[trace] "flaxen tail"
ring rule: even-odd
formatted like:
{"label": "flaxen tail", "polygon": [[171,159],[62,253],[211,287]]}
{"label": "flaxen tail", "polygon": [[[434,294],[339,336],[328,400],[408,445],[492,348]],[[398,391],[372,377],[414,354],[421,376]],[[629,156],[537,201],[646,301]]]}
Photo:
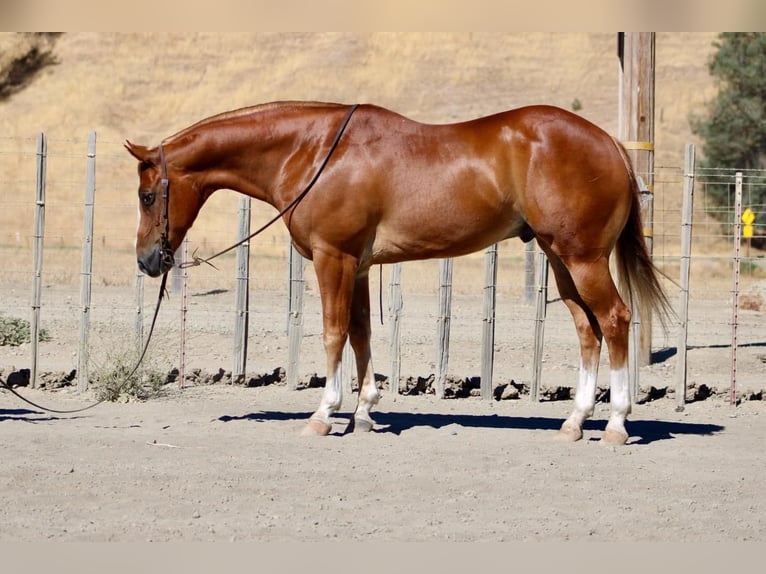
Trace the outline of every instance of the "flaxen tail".
{"label": "flaxen tail", "polygon": [[626,151],[622,145],[616,141],[629,173],[632,189],[632,201],[629,218],[618,239],[615,251],[615,266],[618,276],[618,285],[624,300],[635,313],[637,306],[641,322],[647,324],[653,313],[658,316],[665,330],[667,330],[669,318],[675,314],[659,279],[659,271],[654,265],[644,240],[644,233],[639,200],[640,192],[637,180]]}

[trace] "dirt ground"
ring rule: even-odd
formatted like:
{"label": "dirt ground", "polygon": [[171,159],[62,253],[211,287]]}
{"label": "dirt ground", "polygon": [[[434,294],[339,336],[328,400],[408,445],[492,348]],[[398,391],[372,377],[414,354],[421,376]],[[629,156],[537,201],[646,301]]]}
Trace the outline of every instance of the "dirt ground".
{"label": "dirt ground", "polygon": [[[533,404],[528,401],[485,402],[478,399],[437,400],[429,395],[383,400],[377,412],[377,430],[367,435],[342,435],[350,407],[337,417],[331,436],[319,439],[299,437],[299,431],[319,400],[319,390],[291,391],[277,385],[255,389],[216,385],[169,392],[165,397],[141,403],[107,404],[79,415],[52,415],[24,406],[4,392],[0,399],[0,427],[4,458],[0,499],[0,537],[4,541],[319,541],[332,539],[406,541],[765,541],[766,511],[763,494],[766,454],[766,411],[762,402],[748,402],[735,409],[717,400],[694,403],[678,414],[668,400],[637,406],[628,429],[632,438],[624,448],[607,448],[597,443],[608,409],[602,403],[582,442],[572,445],[552,440],[570,406],[568,401]],[[26,391],[31,398],[66,408],[82,404],[82,399],[40,391]]]}
{"label": "dirt ground", "polygon": [[[518,399],[484,400],[476,396],[440,400],[429,394],[391,396],[385,378],[390,371],[389,322],[373,324],[373,357],[384,391],[372,434],[342,435],[356,398],[349,392],[329,437],[307,439],[298,435],[318,403],[322,389],[288,390],[284,382],[262,384],[287,364],[285,265],[268,275],[259,264],[252,293],[248,379],[254,386],[226,384],[232,361],[233,297],[230,283],[194,284],[204,270],[195,270],[189,295],[185,355],[186,386],[169,383],[147,400],[123,399],[77,414],[47,414],[0,389],[0,542],[282,541],[462,542],[481,541],[709,542],[766,540],[766,401],[766,311],[741,310],[738,355],[738,407],[728,404],[732,350],[730,279],[714,285],[720,297],[701,299],[693,291],[689,339],[687,405],[676,411],[678,331],[653,334],[654,364],[641,369],[640,397],[627,426],[631,439],[621,448],[599,444],[610,406],[600,401],[580,443],[562,444],[552,439],[573,403],[564,398],[577,380],[578,356],[571,319],[561,302],[549,305],[543,361],[544,402],[533,403],[523,391]],[[83,172],[83,141],[65,143],[99,128],[99,212],[118,216],[97,218],[99,278],[91,309],[91,375],[132,361],[137,307],[132,290],[135,166],[121,148],[126,136],[147,144],[220,110],[278,99],[372,100],[425,121],[451,121],[530,103],[583,104],[582,113],[611,131],[616,131],[614,34],[566,36],[553,43],[549,35],[515,36],[219,36],[164,33],[156,36],[67,34],[57,43],[60,62],[23,93],[3,103],[6,137],[29,139],[43,129],[51,139],[49,190],[61,208],[48,210],[42,325],[51,338],[40,346],[41,389],[19,388],[29,399],[59,409],[77,408],[93,400],[93,391],[76,393],[80,313],[78,283],[81,186],[70,183]],[[657,166],[680,166],[684,143],[692,140],[687,118],[715,92],[705,64],[714,34],[662,34],[658,41],[657,105],[662,126],[657,133]],[[456,264],[449,374],[459,385],[480,374],[482,257]],[[435,263],[404,270],[405,300],[402,324],[402,375],[417,384],[435,372],[436,297],[406,286],[408,280],[436,284]],[[520,304],[520,291],[499,286],[494,376],[495,387],[530,384],[535,307]],[[3,204],[1,315],[29,317],[30,255],[16,244],[31,230],[32,200]],[[164,304],[147,363],[164,373],[179,364],[179,292]],[[324,373],[317,293],[309,288],[300,363],[302,386]],[[0,376],[22,380],[29,365],[30,346],[0,347]],[[4,171],[8,190],[23,187],[16,175],[31,154],[13,148]],[[583,564],[626,564],[625,555],[605,560],[604,546],[585,555]],[[395,554],[367,546],[354,567]],[[102,572],[136,557],[109,549]],[[157,283],[147,282],[142,314],[146,325]],[[671,185],[657,187],[665,205],[676,205],[680,196]],[[449,563],[477,570],[462,546]],[[701,552],[675,549],[687,572]],[[676,234],[676,216],[657,220],[656,237],[664,225]],[[177,552],[171,564],[180,571],[193,553]],[[518,283],[501,261],[501,284]],[[316,554],[285,550],[281,561]],[[603,392],[610,372],[604,363],[598,383]],[[29,571],[37,556],[26,556],[18,571]],[[221,220],[211,217],[205,229],[218,230]],[[202,248],[209,253],[219,236],[207,231],[211,245]],[[696,285],[716,283],[710,271]],[[126,279],[115,280],[111,268],[122,270]],[[372,293],[387,292],[373,280]],[[343,568],[336,555],[326,562]],[[766,297],[762,281],[756,295]]]}
{"label": "dirt ground", "polygon": [[[430,541],[766,541],[766,403],[762,399],[766,327],[762,312],[743,312],[739,362],[744,395],[738,407],[728,404],[729,336],[725,304],[694,302],[689,358],[690,386],[709,390],[678,413],[673,395],[676,357],[663,346],[675,344],[675,333],[656,339],[658,363],[642,369],[641,386],[659,398],[635,405],[628,426],[630,441],[619,449],[599,444],[610,406],[601,401],[579,444],[561,444],[552,438],[572,407],[571,400],[483,400],[477,397],[438,400],[431,394],[391,396],[387,391],[374,414],[378,427],[367,435],[342,435],[356,398],[348,393],[329,437],[306,439],[298,434],[318,404],[321,388],[290,391],[283,382],[250,388],[191,377],[184,388],[169,383],[153,398],[103,404],[89,411],[68,415],[50,414],[24,404],[5,391],[0,393],[0,438],[4,460],[0,474],[0,539],[4,541],[312,541],[337,540]],[[229,369],[231,320],[217,311],[229,305],[231,293],[191,292],[188,368]],[[499,297],[495,385],[528,380],[532,340],[530,310],[513,297]],[[250,339],[253,371],[269,372],[285,364],[286,342],[281,294],[260,293],[254,299]],[[406,296],[403,332],[403,376],[425,376],[432,372],[434,349],[433,296]],[[49,287],[44,297],[56,301],[44,322],[53,338],[41,346],[43,371],[76,367],[77,313],[68,309],[65,288]],[[577,374],[573,330],[563,305],[550,304],[543,373],[547,386],[573,385]],[[451,372],[467,377],[478,374],[480,297],[457,296],[453,304]],[[135,312],[129,289],[97,289],[93,317],[97,352],[126,336]],[[309,293],[301,365],[305,380],[322,369],[316,293]],[[92,392],[77,394],[73,385],[18,389],[31,399],[60,410],[80,406],[92,399]],[[26,365],[28,346],[0,348],[0,361],[6,377]],[[373,327],[376,372],[387,373],[388,325]],[[4,287],[3,314],[27,303],[25,291]],[[161,317],[154,361],[176,338]],[[176,296],[166,312],[175,314]]]}

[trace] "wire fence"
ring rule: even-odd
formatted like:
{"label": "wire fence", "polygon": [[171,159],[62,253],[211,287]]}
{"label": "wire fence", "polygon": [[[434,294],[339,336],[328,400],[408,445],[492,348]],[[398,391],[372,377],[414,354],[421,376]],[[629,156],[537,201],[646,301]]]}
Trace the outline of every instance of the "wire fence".
{"label": "wire fence", "polygon": [[[137,180],[135,162],[116,141],[97,141],[93,234],[92,295],[86,312],[81,299],[87,151],[87,138],[47,141],[46,192],[39,323],[49,339],[40,343],[39,373],[77,371],[79,362],[79,324],[87,311],[91,333],[87,359],[93,373],[135,354],[153,308],[157,281],[143,280],[136,271],[134,248]],[[744,397],[759,397],[764,387],[766,268],[762,239],[766,234],[766,206],[754,200],[766,184],[764,171],[743,171],[742,205],[754,215],[751,240],[743,239],[737,298],[734,290],[735,170],[695,170],[688,334],[689,399],[730,388],[733,356],[732,331],[737,325],[737,348],[745,353],[739,362],[738,383]],[[538,368],[545,383],[543,396],[562,397],[576,383],[580,351],[571,318],[552,284],[546,297],[545,338],[538,366],[534,364],[536,309],[525,294],[525,277],[529,277],[529,253],[521,242],[512,240],[498,244],[495,294],[492,396],[528,388]],[[184,295],[182,277],[173,278],[170,298],[161,310],[151,355],[157,369],[178,369],[181,359],[187,378],[208,372],[220,378],[232,369],[236,310],[237,260],[233,253],[216,260],[217,270],[204,266],[190,270]],[[443,306],[439,304],[440,261],[406,262],[397,280],[390,265],[370,274],[373,297],[373,352],[376,367],[387,373],[396,359],[402,378],[401,392],[433,391],[440,363],[437,327],[444,324]],[[0,138],[0,250],[3,260],[1,316],[29,317],[33,306],[37,140]],[[246,381],[258,381],[289,364],[289,236],[278,224],[250,245],[249,319]],[[463,392],[479,395],[482,367],[481,344],[486,320],[484,305],[486,255],[482,253],[455,259],[451,289],[449,374]],[[685,174],[682,167],[656,167],[653,252],[672,302],[677,300],[681,267],[681,209]],[[188,252],[214,253],[237,239],[239,202],[234,192],[220,191],[209,200],[189,235]],[[306,271],[299,380],[320,382],[323,369],[319,296],[314,273]],[[652,326],[652,364],[640,370],[642,394],[672,393],[678,350],[678,325],[673,322],[665,332],[659,324]],[[399,358],[391,348],[392,320],[388,309],[391,280],[401,281],[403,308],[396,325],[402,336]],[[10,371],[29,367],[29,345],[0,347],[0,368]],[[253,201],[250,215],[253,228],[273,217],[273,208]],[[736,298],[742,313],[731,313]],[[599,378],[599,388],[606,388],[609,381]],[[181,316],[189,319],[183,334]],[[714,201],[714,193],[726,201]]]}

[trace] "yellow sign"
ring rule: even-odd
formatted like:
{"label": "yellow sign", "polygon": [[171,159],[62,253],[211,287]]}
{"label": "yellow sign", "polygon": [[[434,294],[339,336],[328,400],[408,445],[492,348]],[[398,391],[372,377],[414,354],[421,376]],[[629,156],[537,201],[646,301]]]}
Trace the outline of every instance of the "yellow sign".
{"label": "yellow sign", "polygon": [[[749,208],[746,208],[741,217],[742,222],[747,226],[751,226],[754,221],[756,217],[754,212]],[[752,228],[751,233],[752,235]]]}
{"label": "yellow sign", "polygon": [[753,236],[753,226],[749,224],[745,224],[742,229],[743,237],[746,238],[752,238]]}

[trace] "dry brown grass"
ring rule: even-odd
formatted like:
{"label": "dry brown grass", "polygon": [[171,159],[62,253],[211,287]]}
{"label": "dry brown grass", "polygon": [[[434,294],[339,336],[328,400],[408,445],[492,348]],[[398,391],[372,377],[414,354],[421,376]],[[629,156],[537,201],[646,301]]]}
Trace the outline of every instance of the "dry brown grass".
{"label": "dry brown grass", "polygon": [[[96,226],[96,269],[102,283],[132,281],[134,265],[131,251],[135,225],[135,162],[121,147],[125,139],[150,145],[200,119],[228,109],[274,100],[299,99],[377,103],[423,121],[448,123],[527,104],[548,103],[571,109],[574,99],[582,103],[579,113],[615,134],[617,129],[618,69],[615,34],[555,33],[472,34],[422,33],[263,33],[251,34],[183,33],[155,34],[65,33],[54,46],[57,65],[46,67],[31,85],[0,103],[0,175],[4,187],[0,201],[0,247],[12,269],[28,270],[33,200],[35,134],[42,131],[49,137],[48,204],[46,215],[46,248],[61,247],[45,259],[48,281],[76,280],[79,270],[86,141],[90,129],[98,133],[98,154]],[[681,166],[684,143],[695,141],[688,126],[688,114],[699,112],[715,90],[706,68],[715,33],[658,33],[657,38],[656,104],[656,166]],[[219,192],[204,210],[191,235],[196,245],[209,250],[233,240],[236,203],[232,192]],[[253,247],[267,257],[279,258],[286,252],[287,236],[280,226]],[[681,179],[657,188],[657,202],[673,214],[680,209]],[[672,216],[656,222],[655,235],[677,236],[678,220]],[[266,221],[274,212],[269,206],[254,205],[253,226]],[[0,46],[8,53],[17,37],[0,33]],[[507,249],[521,257],[521,244]]]}

